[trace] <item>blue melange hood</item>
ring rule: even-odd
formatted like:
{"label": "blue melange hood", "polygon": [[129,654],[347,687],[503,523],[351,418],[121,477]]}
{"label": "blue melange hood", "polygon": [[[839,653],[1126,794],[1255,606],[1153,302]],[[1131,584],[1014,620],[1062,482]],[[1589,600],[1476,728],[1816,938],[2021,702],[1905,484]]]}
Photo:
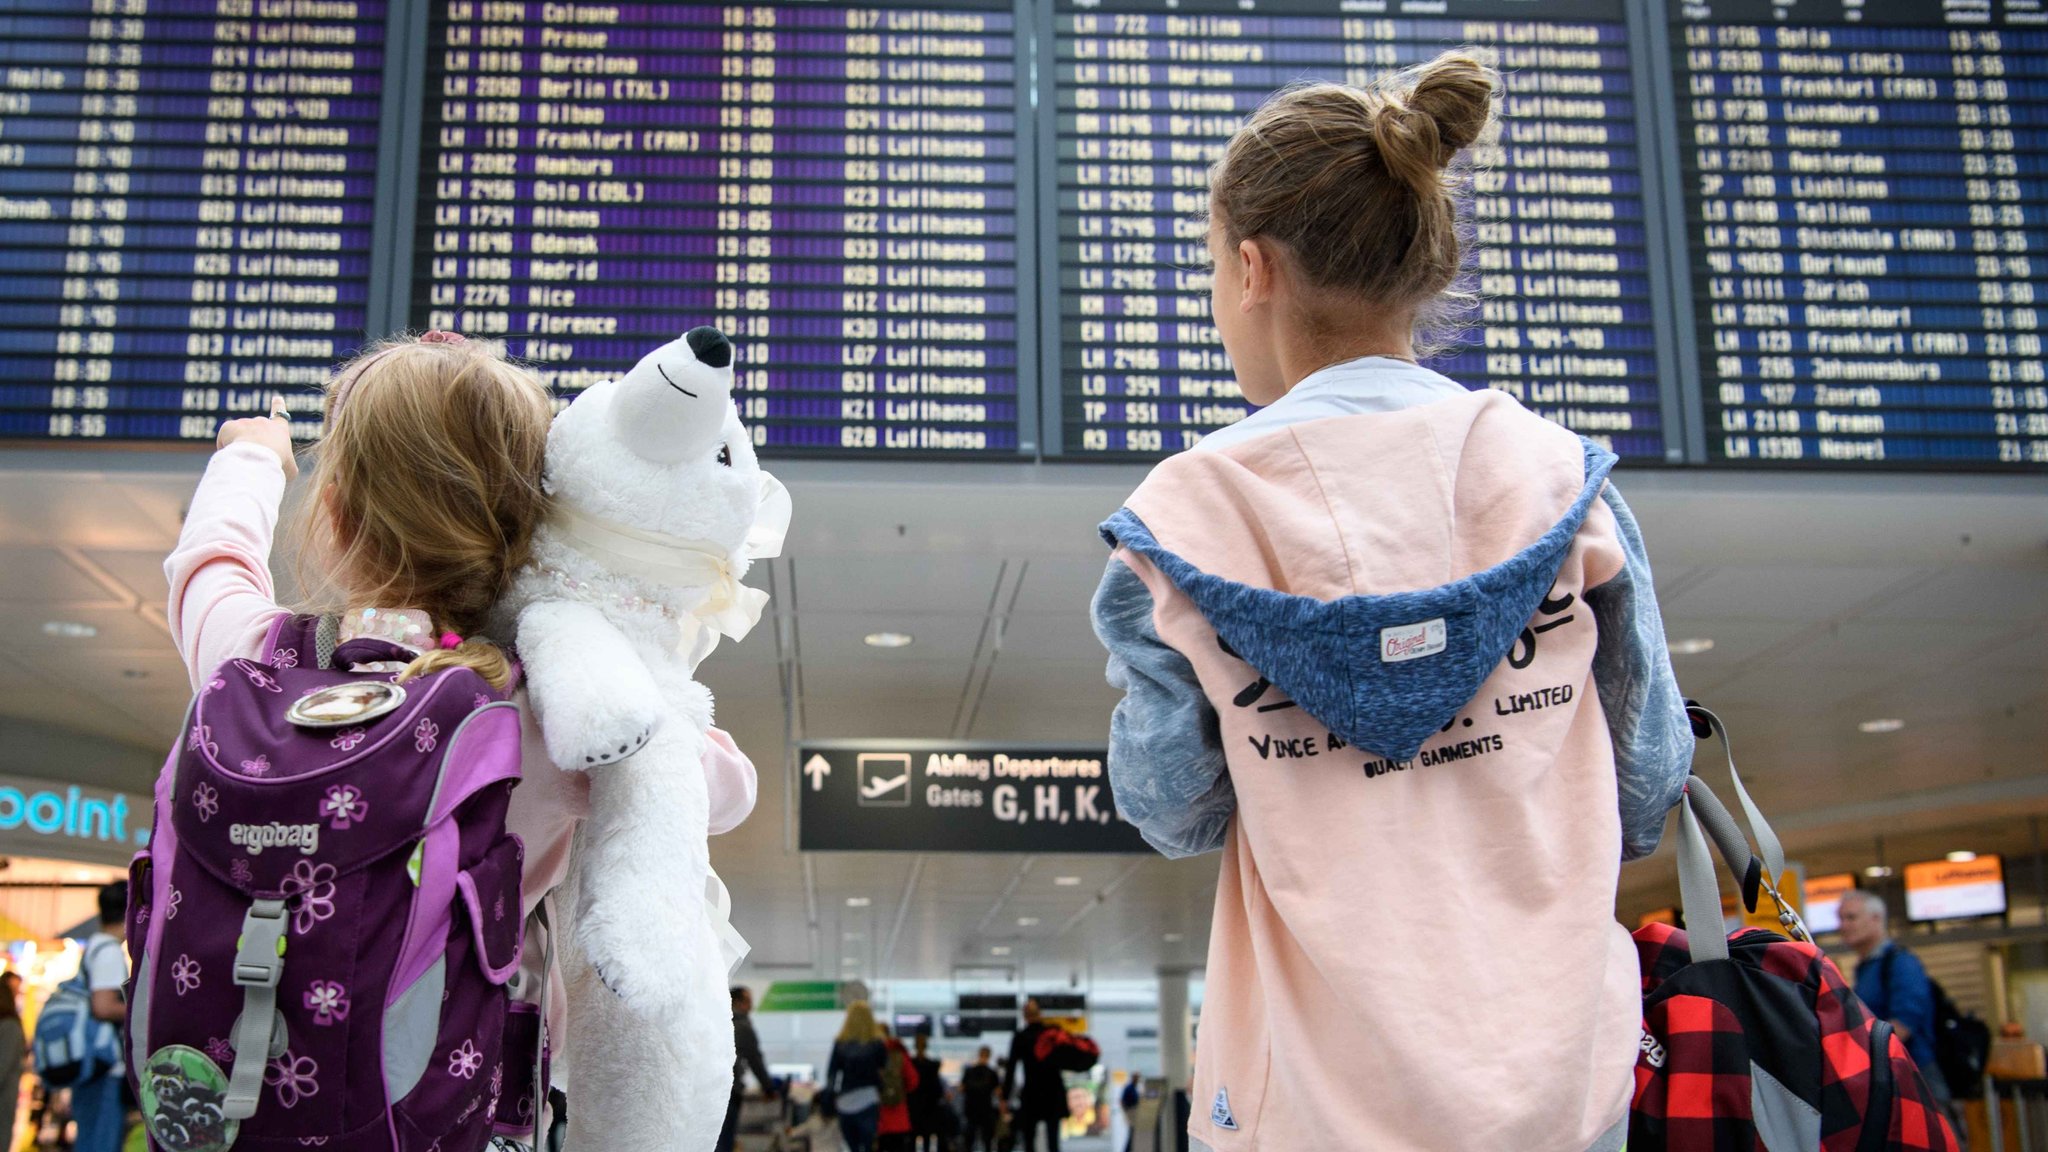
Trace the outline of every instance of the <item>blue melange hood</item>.
{"label": "blue melange hood", "polygon": [[[1584,440],[1585,485],[1563,517],[1532,544],[1496,566],[1435,588],[1383,595],[1353,595],[1327,601],[1240,583],[1206,573],[1162,545],[1135,512],[1124,507],[1100,527],[1106,542],[1145,557],[1195,604],[1225,645],[1321,723],[1352,744],[1395,762],[1414,759],[1425,741],[1451,723],[1509,654],[1553,587],[1566,555],[1617,461],[1613,454]],[[1382,636],[1388,630],[1406,631],[1441,620],[1443,651],[1391,663],[1382,659]]]}

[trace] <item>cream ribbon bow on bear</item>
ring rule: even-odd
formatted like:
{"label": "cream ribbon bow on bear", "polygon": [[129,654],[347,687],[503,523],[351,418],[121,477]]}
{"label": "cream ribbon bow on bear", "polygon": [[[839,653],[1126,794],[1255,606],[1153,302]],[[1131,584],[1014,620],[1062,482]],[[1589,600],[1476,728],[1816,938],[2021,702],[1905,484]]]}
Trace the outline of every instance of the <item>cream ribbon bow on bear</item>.
{"label": "cream ribbon bow on bear", "polygon": [[[757,624],[770,599],[768,592],[740,584],[728,551],[715,543],[688,540],[607,520],[558,501],[549,518],[567,543],[608,571],[667,588],[704,590],[704,597],[676,621],[682,633],[679,645],[692,669],[715,648],[721,638],[743,639]],[[748,562],[780,556],[792,516],[792,501],[783,483],[762,471],[756,519],[742,547]]]}

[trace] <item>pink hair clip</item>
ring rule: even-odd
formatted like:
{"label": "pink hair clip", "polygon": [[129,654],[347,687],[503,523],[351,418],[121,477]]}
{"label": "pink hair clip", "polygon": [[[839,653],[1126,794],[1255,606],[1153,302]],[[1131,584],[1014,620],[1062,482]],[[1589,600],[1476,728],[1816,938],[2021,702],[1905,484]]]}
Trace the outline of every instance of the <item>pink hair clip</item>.
{"label": "pink hair clip", "polygon": [[462,643],[462,638],[453,632],[444,632],[439,638],[438,642],[440,649],[449,650],[458,648]]}
{"label": "pink hair clip", "polygon": [[419,338],[419,343],[426,344],[439,344],[458,345],[466,343],[466,337],[459,333],[436,330],[431,330],[422,334]]}

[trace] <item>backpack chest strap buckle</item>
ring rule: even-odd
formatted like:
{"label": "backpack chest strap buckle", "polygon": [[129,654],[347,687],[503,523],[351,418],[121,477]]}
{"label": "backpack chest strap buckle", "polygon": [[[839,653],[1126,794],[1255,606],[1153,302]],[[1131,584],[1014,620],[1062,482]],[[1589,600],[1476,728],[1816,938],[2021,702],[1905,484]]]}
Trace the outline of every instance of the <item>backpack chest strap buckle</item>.
{"label": "backpack chest strap buckle", "polygon": [[245,916],[234,965],[234,982],[237,986],[275,989],[281,980],[286,929],[288,922],[284,901],[276,899],[256,899]]}
{"label": "backpack chest strap buckle", "polygon": [[254,900],[245,916],[234,965],[234,984],[245,989],[242,1013],[234,1028],[233,1045],[235,1057],[221,1111],[225,1119],[243,1120],[255,1115],[263,1083],[263,1074],[278,1019],[276,1012],[277,988],[281,980],[287,921],[285,900],[261,898]]}

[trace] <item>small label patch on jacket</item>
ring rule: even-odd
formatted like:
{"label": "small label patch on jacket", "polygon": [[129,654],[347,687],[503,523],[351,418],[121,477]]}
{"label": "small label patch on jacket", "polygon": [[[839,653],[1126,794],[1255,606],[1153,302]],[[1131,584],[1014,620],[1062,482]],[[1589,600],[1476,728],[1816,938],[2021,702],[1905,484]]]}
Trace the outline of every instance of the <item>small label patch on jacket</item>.
{"label": "small label patch on jacket", "polygon": [[1404,662],[1441,653],[1447,649],[1447,632],[1445,619],[1439,618],[1415,624],[1382,629],[1380,636],[1381,651],[1380,656],[1383,663]]}
{"label": "small label patch on jacket", "polygon": [[1213,1104],[1210,1118],[1213,1125],[1226,1130],[1237,1131],[1238,1127],[1228,1101],[1227,1090],[1219,1088]]}

